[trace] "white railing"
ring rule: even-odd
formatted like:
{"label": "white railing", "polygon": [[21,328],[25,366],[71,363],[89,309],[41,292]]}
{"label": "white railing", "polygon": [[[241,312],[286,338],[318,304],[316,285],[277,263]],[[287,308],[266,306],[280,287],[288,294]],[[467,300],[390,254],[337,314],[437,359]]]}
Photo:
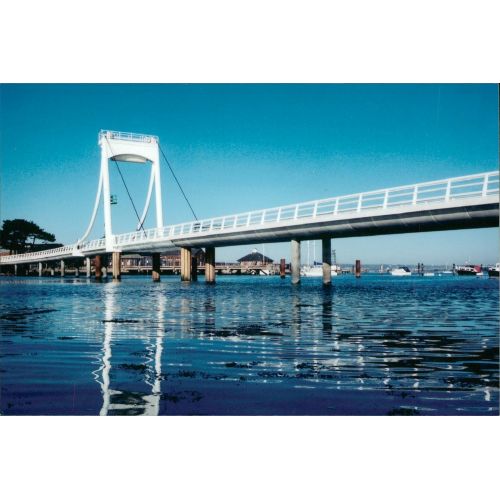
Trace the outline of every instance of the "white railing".
{"label": "white railing", "polygon": [[68,245],[64,246],[58,247],[55,248],[37,252],[32,252],[28,253],[5,256],[1,256],[1,262],[2,264],[11,262],[15,263],[17,261],[35,261],[42,260],[53,257],[64,256],[72,255],[75,251],[76,245]]}
{"label": "white railing", "polygon": [[106,138],[111,139],[128,141],[137,142],[145,142],[149,143],[153,140],[159,142],[158,136],[141,134],[115,131],[101,130],[99,133],[99,139],[106,137]]}
{"label": "white railing", "polygon": [[[314,222],[318,220],[340,216],[351,213],[362,214],[368,211],[386,211],[399,208],[424,206],[440,203],[448,203],[467,198],[499,196],[499,172],[493,171],[484,173],[367,192],[307,202],[213,218],[121,234],[114,236],[113,246],[119,249],[130,247],[140,247],[145,244],[183,239],[201,234],[215,234],[227,231],[242,230],[253,230],[257,227],[277,226],[300,222]],[[1,262],[6,263],[18,260],[24,261],[47,257],[49,252],[53,252],[54,256],[65,253],[64,249],[86,253],[106,250],[106,240],[102,238],[81,244],[68,246],[31,254],[2,257]]]}

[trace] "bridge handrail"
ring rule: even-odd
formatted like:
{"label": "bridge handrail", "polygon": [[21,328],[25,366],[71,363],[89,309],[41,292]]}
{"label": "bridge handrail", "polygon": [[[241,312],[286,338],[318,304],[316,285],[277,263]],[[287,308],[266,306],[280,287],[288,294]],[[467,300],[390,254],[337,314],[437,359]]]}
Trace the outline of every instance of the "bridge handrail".
{"label": "bridge handrail", "polygon": [[158,136],[143,134],[124,132],[115,131],[107,130],[101,130],[99,133],[99,139],[102,137],[106,137],[110,139],[122,140],[136,142],[145,142],[149,143],[153,140],[159,141]]}
{"label": "bridge handrail", "polygon": [[[145,230],[115,235],[113,245],[120,247],[141,242],[147,243],[152,241],[169,239],[174,242],[177,238],[196,234],[222,231],[229,229],[258,226],[285,221],[310,219],[350,212],[362,212],[366,210],[385,209],[401,206],[413,206],[438,202],[445,202],[466,197],[489,196],[499,193],[499,171],[492,171],[482,173],[389,188],[298,203],[194,221]],[[106,240],[102,238],[78,244],[74,244],[44,251],[2,257],[0,262],[5,263],[22,260],[34,260],[52,255],[71,254],[75,251],[84,252],[106,249]]]}
{"label": "bridge handrail", "polygon": [[[447,201],[467,196],[484,196],[498,193],[498,187],[489,188],[490,183],[498,183],[498,171],[489,172],[420,183],[364,192],[276,207],[245,212],[176,224],[147,230],[146,234],[142,231],[138,231],[116,235],[116,244],[123,245],[134,243],[145,239],[149,241],[170,237],[174,239],[179,236],[185,237],[192,234],[261,225],[268,223],[286,221],[349,212],[363,211],[368,209],[385,208],[407,205],[408,206],[438,201]],[[301,209],[309,209],[311,213],[301,214]],[[478,189],[466,191],[472,187],[478,187]],[[379,201],[375,204],[362,204]],[[454,192],[462,189],[466,192]],[[268,220],[265,215],[272,215]],[[428,193],[441,193],[432,195]],[[230,224],[225,224],[229,220]]]}
{"label": "bridge handrail", "polygon": [[31,252],[20,254],[15,254],[6,256],[2,256],[1,261],[6,263],[11,261],[22,260],[35,260],[40,258],[44,258],[48,256],[55,256],[60,255],[71,254],[75,248],[75,244],[71,245],[67,245],[46,250],[35,252]]}

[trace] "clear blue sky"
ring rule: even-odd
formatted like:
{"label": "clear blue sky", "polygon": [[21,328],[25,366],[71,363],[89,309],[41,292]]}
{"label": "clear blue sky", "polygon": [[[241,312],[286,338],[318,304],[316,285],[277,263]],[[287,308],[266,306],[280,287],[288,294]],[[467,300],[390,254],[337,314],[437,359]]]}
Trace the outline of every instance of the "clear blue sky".
{"label": "clear blue sky", "polygon": [[[1,85],[1,218],[31,218],[64,243],[72,243],[85,231],[92,209],[98,180],[100,153],[97,143],[98,130],[105,129],[157,134],[198,216],[202,218],[380,188],[498,169],[498,88],[494,85],[98,85]],[[359,257],[366,263],[440,263],[463,262],[492,263],[498,261],[499,241],[498,228],[334,240],[339,262],[350,262]],[[162,166],[165,222],[169,224],[193,219],[166,166]],[[113,165],[110,190],[118,196],[118,205],[113,207],[113,228],[116,233],[134,230],[136,218]],[[138,206],[142,209],[149,173],[143,165],[123,164],[122,169]],[[218,248],[217,260],[233,260],[250,251],[251,247]],[[265,245],[265,253],[273,258],[290,257],[288,244]],[[91,236],[96,238],[103,234],[101,214],[98,221],[101,225]],[[145,227],[154,225],[151,218]]]}

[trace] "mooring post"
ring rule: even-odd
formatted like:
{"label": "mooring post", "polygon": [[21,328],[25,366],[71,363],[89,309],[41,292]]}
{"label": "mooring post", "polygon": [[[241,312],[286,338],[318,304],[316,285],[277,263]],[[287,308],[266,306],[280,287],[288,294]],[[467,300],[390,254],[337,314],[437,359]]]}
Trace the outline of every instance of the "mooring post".
{"label": "mooring post", "polygon": [[215,247],[205,247],[205,282],[208,284],[215,284]]}
{"label": "mooring post", "polygon": [[39,277],[42,277],[43,270],[43,266],[42,262],[39,262],[38,265],[38,273]]}
{"label": "mooring post", "polygon": [[285,278],[286,264],[286,262],[284,258],[283,257],[280,261],[280,278],[283,279]]}
{"label": "mooring post", "polygon": [[191,259],[191,247],[181,247],[181,281],[191,281],[191,266],[192,262]]}
{"label": "mooring post", "polygon": [[121,252],[113,252],[112,255],[112,272],[113,280],[121,280]]}
{"label": "mooring post", "polygon": [[94,258],[94,263],[95,277],[96,281],[101,281],[102,279],[102,259],[101,255],[96,255]]}
{"label": "mooring post", "polygon": [[160,281],[161,261],[160,257],[160,253],[153,253],[152,256],[152,280],[156,282]]}
{"label": "mooring post", "polygon": [[64,277],[65,275],[65,264],[64,260],[61,260],[60,263],[60,273],[61,277]]}
{"label": "mooring post", "polygon": [[292,284],[300,284],[300,270],[301,254],[300,241],[292,238],[291,243],[291,258]]}
{"label": "mooring post", "polygon": [[322,263],[323,279],[323,285],[328,286],[331,284],[331,240],[328,236],[328,238],[322,238],[322,259],[323,265]]}
{"label": "mooring post", "polygon": [[355,276],[356,278],[360,278],[361,274],[361,262],[358,258],[355,262]]}
{"label": "mooring post", "polygon": [[86,277],[89,278],[91,277],[91,259],[88,257],[85,258],[86,272]]}

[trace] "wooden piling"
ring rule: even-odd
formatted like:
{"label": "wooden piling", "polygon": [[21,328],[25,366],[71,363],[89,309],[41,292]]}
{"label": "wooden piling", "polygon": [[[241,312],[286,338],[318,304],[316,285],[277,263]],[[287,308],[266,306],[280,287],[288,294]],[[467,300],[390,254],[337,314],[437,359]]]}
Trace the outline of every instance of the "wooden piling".
{"label": "wooden piling", "polygon": [[198,277],[197,258],[195,255],[192,255],[191,260],[191,281],[197,281]]}
{"label": "wooden piling", "polygon": [[283,279],[285,278],[286,264],[286,262],[284,258],[280,259],[280,278]]}
{"label": "wooden piling", "polygon": [[113,280],[121,280],[121,252],[113,252],[112,255],[112,272]]}
{"label": "wooden piling", "polygon": [[355,262],[355,276],[356,278],[360,278],[361,274],[361,262],[358,258]]}
{"label": "wooden piling", "polygon": [[215,247],[205,247],[205,282],[208,284],[215,284]]}
{"label": "wooden piling", "polygon": [[331,285],[331,240],[328,236],[328,238],[322,238],[322,263],[323,281],[323,285],[327,286]]}
{"label": "wooden piling", "polygon": [[95,276],[96,281],[101,281],[102,279],[102,256],[97,254],[94,258],[94,262]]}
{"label": "wooden piling", "polygon": [[160,281],[161,261],[160,257],[160,253],[153,253],[152,256],[152,280],[156,282]]}
{"label": "wooden piling", "polygon": [[191,281],[191,266],[192,262],[191,259],[191,247],[181,247],[181,281]]}

